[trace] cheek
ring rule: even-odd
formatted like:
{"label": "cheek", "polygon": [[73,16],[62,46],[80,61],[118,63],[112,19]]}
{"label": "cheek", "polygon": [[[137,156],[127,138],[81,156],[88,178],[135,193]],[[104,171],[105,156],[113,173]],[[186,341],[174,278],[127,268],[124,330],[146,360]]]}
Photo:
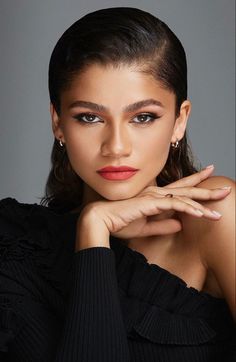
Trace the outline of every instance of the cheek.
{"label": "cheek", "polygon": [[74,170],[78,172],[78,168],[83,168],[84,165],[88,165],[91,161],[92,155],[94,153],[94,149],[95,148],[91,147],[91,142],[88,142],[88,141],[87,137],[83,137],[81,133],[77,132],[65,132],[64,134],[65,136],[67,153],[71,164]]}
{"label": "cheek", "polygon": [[157,132],[153,131],[155,132],[150,133],[144,137],[140,141],[138,147],[141,153],[145,154],[149,154],[152,158],[155,158],[160,159],[158,158],[163,156],[161,155],[168,153],[170,142],[170,136],[168,132]]}
{"label": "cheek", "polygon": [[166,163],[169,154],[170,146],[171,132],[158,132],[153,134],[153,133],[149,135],[147,141],[142,143],[141,152],[141,156],[146,169],[148,174],[154,177],[158,175],[164,167]]}

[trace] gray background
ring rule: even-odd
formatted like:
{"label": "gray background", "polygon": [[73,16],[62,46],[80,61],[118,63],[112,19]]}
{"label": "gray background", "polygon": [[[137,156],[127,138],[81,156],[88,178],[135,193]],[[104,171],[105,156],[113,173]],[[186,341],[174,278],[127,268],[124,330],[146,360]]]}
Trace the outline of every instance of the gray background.
{"label": "gray background", "polygon": [[175,0],[115,1],[89,0],[83,1],[47,0],[0,0],[0,40],[1,44],[0,57],[1,76],[0,81],[0,104],[1,108],[0,129],[0,197],[14,197],[22,202],[39,202],[43,193],[50,166],[50,156],[53,140],[49,111],[49,100],[47,86],[47,72],[50,55],[56,42],[65,29],[86,13],[101,8],[123,6],[137,7],[152,13],[168,24],[180,39],[187,53],[189,84],[189,98],[192,102],[192,112],[188,125],[188,131],[194,154],[203,166],[215,163],[215,175],[224,175],[235,179],[235,38],[235,4],[233,0]]}

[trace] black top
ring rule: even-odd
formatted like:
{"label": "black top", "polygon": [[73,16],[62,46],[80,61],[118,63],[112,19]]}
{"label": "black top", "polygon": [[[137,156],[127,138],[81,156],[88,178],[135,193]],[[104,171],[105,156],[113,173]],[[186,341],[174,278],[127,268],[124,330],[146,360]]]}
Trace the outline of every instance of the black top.
{"label": "black top", "polygon": [[124,245],[123,241],[113,237],[110,238],[111,249],[107,247],[94,247],[75,252],[74,248],[77,214],[62,213],[36,204],[22,204],[11,198],[0,200],[0,361],[17,362],[129,362],[198,362],[235,361],[234,324],[225,300],[210,295],[187,286],[181,278],[154,264],[148,264],[147,259],[140,253]]}

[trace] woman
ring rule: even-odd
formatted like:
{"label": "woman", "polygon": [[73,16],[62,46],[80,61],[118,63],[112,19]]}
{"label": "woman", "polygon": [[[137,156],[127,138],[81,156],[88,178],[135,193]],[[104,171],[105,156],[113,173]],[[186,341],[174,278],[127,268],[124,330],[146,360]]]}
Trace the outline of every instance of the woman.
{"label": "woman", "polygon": [[3,199],[0,204],[1,215],[0,318],[0,345],[1,361],[81,361],[85,362],[168,361],[232,361],[234,321],[233,206],[235,191],[235,181],[223,176],[212,176],[213,166],[199,171],[194,167],[186,135],[186,127],[192,104],[187,98],[187,70],[185,52],[180,42],[166,24],[149,13],[133,8],[110,8],[90,13],[73,24],[61,37],[54,48],[49,65],[49,85],[52,125],[55,138],[52,153],[52,168],[41,205],[20,203],[11,198]]}

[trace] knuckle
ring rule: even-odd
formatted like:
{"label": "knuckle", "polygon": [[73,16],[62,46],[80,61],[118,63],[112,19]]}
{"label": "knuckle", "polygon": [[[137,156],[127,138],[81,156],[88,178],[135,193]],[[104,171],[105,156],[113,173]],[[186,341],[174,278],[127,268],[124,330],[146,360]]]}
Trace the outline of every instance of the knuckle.
{"label": "knuckle", "polygon": [[153,195],[149,192],[143,195],[142,196],[143,199],[152,200],[153,199]]}
{"label": "knuckle", "polygon": [[188,197],[184,195],[175,195],[174,198],[180,201],[186,202],[190,200],[189,197]]}
{"label": "knuckle", "polygon": [[148,186],[140,193],[143,194],[141,193],[147,194],[145,193],[149,194],[149,193],[151,194],[155,194],[160,191],[161,188],[157,186]]}
{"label": "knuckle", "polygon": [[186,206],[186,204],[185,203],[180,201],[181,200],[175,201],[175,204],[173,206],[174,208],[174,206],[180,211],[184,211]]}
{"label": "knuckle", "polygon": [[183,209],[183,210],[187,210],[188,208],[192,208],[193,206],[189,203],[189,199],[185,198],[186,199],[181,201],[183,202],[180,202],[180,207],[184,208]]}
{"label": "knuckle", "polygon": [[206,197],[210,198],[212,195],[213,194],[214,194],[213,190],[208,189],[206,190],[205,191]]}
{"label": "knuckle", "polygon": [[157,194],[153,192],[150,192],[147,194],[146,195],[147,200],[152,200],[152,201],[157,198],[158,195]]}
{"label": "knuckle", "polygon": [[173,196],[172,198],[168,198],[164,199],[166,200],[166,203],[167,201],[172,209],[173,207],[176,202],[175,198]]}

